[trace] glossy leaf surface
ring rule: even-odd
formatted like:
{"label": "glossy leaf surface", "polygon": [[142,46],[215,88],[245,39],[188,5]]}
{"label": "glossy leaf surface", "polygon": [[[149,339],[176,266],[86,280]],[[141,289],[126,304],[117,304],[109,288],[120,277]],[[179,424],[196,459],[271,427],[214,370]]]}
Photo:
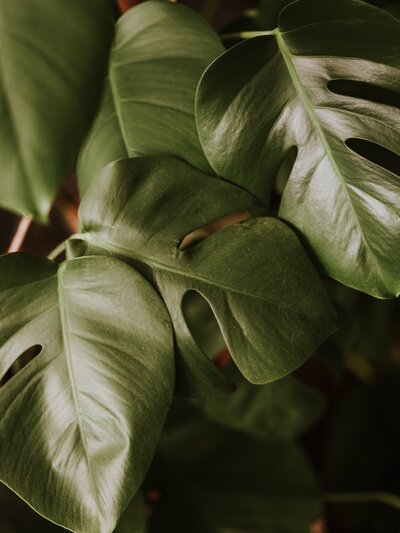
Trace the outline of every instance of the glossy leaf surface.
{"label": "glossy leaf surface", "polygon": [[0,184],[1,188],[0,205],[6,208],[45,221],[58,188],[71,170],[81,144],[90,126],[100,95],[100,89],[105,71],[112,33],[111,3],[106,0],[71,0],[62,3],[37,0],[20,0],[16,2],[0,0]]}
{"label": "glossy leaf surface", "polygon": [[188,8],[161,0],[149,0],[127,11],[117,22],[115,42],[111,55],[108,79],[100,111],[79,164],[79,178],[81,191],[85,192],[104,165],[116,159],[144,155],[171,154],[186,160],[204,171],[211,171],[199,142],[194,115],[194,102],[196,86],[204,70],[224,49],[217,35],[204,19]]}
{"label": "glossy leaf surface", "polygon": [[113,258],[89,257],[72,260],[60,266],[45,259],[23,254],[11,254],[0,258],[0,295],[2,303],[0,314],[0,376],[4,375],[8,368],[27,347],[37,344],[42,346],[41,353],[7,382],[0,390],[0,478],[37,511],[50,520],[78,533],[111,533],[119,517],[140,485],[152,458],[171,399],[174,382],[173,345],[172,330],[167,311],[153,288],[129,266]]}
{"label": "glossy leaf surface", "polygon": [[182,161],[166,156],[116,161],[107,167],[81,203],[80,216],[83,232],[72,241],[71,252],[76,255],[109,253],[131,261],[139,268],[147,268],[167,306],[172,319],[181,356],[178,363],[178,380],[186,377],[180,385],[183,392],[200,396],[221,391],[221,387],[231,390],[226,380],[199,348],[189,330],[182,311],[182,299],[187,291],[196,290],[209,302],[221,329],[222,334],[236,364],[247,379],[255,383],[264,383],[282,377],[303,363],[313,351],[334,329],[334,314],[316,273],[295,234],[280,220],[264,217],[252,218],[222,229],[195,246],[184,251],[179,250],[179,244],[188,233],[232,212],[260,209],[259,202],[249,193],[224,181],[203,174]]}
{"label": "glossy leaf surface", "polygon": [[272,35],[256,37],[233,47],[211,65],[200,82],[197,97],[197,116],[200,136],[208,159],[217,173],[245,187],[263,199],[268,199],[276,173],[288,150],[296,146],[298,154],[281,202],[280,215],[301,231],[330,275],[342,283],[379,297],[392,297],[400,293],[400,133],[400,23],[386,13],[357,0],[330,2],[297,0],[280,13],[279,26]]}
{"label": "glossy leaf surface", "polygon": [[[0,482],[0,527],[1,533],[65,533],[65,529],[45,519],[37,513],[5,485]],[[144,513],[144,499],[139,491],[133,499],[124,512],[113,533],[147,533],[146,519]]]}

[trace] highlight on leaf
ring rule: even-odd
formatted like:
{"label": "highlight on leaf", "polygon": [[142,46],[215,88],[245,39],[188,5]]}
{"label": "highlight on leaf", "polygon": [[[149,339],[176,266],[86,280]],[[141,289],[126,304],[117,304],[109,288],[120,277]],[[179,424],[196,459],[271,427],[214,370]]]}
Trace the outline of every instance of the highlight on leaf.
{"label": "highlight on leaf", "polygon": [[111,257],[86,257],[69,260],[59,266],[47,259],[19,253],[0,256],[0,376],[16,361],[16,353],[26,346],[41,346],[41,353],[18,372],[0,390],[0,479],[38,512],[50,520],[77,533],[111,533],[122,512],[140,486],[151,462],[172,397],[174,382],[174,354],[172,329],[167,311],[156,292],[146,280],[129,266]]}
{"label": "highlight on leaf", "polygon": [[130,9],[117,21],[114,45],[111,52],[108,76],[104,89],[103,99],[97,118],[80,157],[78,167],[78,177],[81,193],[86,192],[101,170],[106,164],[121,158],[150,155],[169,154],[182,158],[205,172],[211,171],[200,144],[196,128],[194,107],[196,86],[204,70],[224,49],[219,37],[207,21],[188,7],[163,0],[148,0]]}
{"label": "highlight on leaf", "polygon": [[398,174],[400,108],[400,23],[383,11],[358,0],[326,2],[316,5],[314,0],[299,0],[290,4],[281,11],[277,28],[244,41],[225,52],[207,68],[198,85],[196,99],[196,117],[201,142],[210,164],[218,174],[247,189],[269,204],[276,174],[285,155],[293,145],[298,149],[297,158],[284,189],[278,215],[298,229],[329,275],[344,284],[380,298],[391,298],[400,294],[400,185]]}
{"label": "highlight on leaf", "polygon": [[83,200],[79,211],[83,232],[72,240],[70,255],[109,254],[137,265],[144,265],[166,305],[172,319],[179,356],[177,360],[177,394],[201,397],[223,393],[232,390],[225,378],[198,347],[189,330],[182,311],[182,300],[187,292],[193,290],[201,294],[211,306],[231,355],[245,377],[254,383],[265,383],[286,375],[305,361],[313,351],[334,329],[334,313],[312,265],[295,234],[280,220],[264,217],[253,217],[223,228],[209,236],[194,247],[180,252],[176,245],[190,232],[233,213],[262,212],[260,202],[251,194],[229,183],[206,175],[187,164],[172,157],[164,156],[121,160],[108,165]]}

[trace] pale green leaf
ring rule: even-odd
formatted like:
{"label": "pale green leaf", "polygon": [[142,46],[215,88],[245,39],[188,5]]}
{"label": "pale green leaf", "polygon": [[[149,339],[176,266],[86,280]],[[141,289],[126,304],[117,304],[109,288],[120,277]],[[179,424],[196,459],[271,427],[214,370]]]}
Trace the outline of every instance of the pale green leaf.
{"label": "pale green leaf", "polygon": [[187,7],[160,0],[149,0],[127,11],[117,22],[115,41],[110,60],[109,74],[100,111],[80,160],[78,172],[81,192],[85,192],[104,165],[116,159],[144,155],[169,154],[177,156],[205,171],[211,171],[199,142],[194,115],[194,102],[196,86],[204,70],[224,49],[217,35],[205,20]]}

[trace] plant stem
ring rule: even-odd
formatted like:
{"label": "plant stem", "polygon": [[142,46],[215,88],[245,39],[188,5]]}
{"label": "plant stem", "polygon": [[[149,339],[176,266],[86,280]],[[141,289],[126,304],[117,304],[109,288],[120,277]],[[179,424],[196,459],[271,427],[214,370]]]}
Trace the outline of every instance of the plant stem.
{"label": "plant stem", "polygon": [[66,248],[66,241],[63,241],[58,245],[49,253],[47,257],[51,260],[55,260]]}
{"label": "plant stem", "polygon": [[400,496],[388,492],[380,491],[373,492],[365,492],[343,493],[332,493],[325,495],[325,501],[331,503],[351,503],[374,502],[385,504],[389,506],[393,507],[400,511]]}
{"label": "plant stem", "polygon": [[254,37],[261,36],[276,35],[278,30],[277,29],[265,31],[251,31],[237,32],[227,33],[220,35],[220,37],[223,42],[227,40],[236,39],[249,39]]}
{"label": "plant stem", "polygon": [[16,252],[20,250],[25,240],[27,233],[32,222],[32,216],[24,216],[20,221],[17,228],[7,252],[10,253]]}

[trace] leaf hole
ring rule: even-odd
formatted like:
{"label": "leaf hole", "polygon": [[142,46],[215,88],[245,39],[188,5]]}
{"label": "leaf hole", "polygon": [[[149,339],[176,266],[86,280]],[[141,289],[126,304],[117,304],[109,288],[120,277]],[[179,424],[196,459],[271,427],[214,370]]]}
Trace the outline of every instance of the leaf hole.
{"label": "leaf hole", "polygon": [[194,247],[211,235],[224,228],[232,225],[238,222],[246,220],[251,217],[247,211],[239,211],[241,212],[232,213],[221,218],[209,224],[203,226],[191,232],[185,236],[178,242],[178,251],[186,251]]}
{"label": "leaf hole", "polygon": [[226,344],[223,337],[217,320],[209,303],[201,294],[194,290],[190,290],[183,295],[182,306],[182,311],[188,328],[192,336],[196,343],[209,359],[213,361],[217,360],[219,354],[226,349]]}
{"label": "leaf hole", "polygon": [[361,81],[341,79],[335,79],[328,82],[327,86],[330,91],[337,94],[347,96],[359,98],[395,107],[400,108],[400,93],[395,91]]}
{"label": "leaf hole", "polygon": [[298,150],[297,146],[293,146],[288,149],[282,161],[276,176],[275,183],[275,191],[280,195],[282,195],[294,165],[297,158]]}
{"label": "leaf hole", "polygon": [[3,376],[0,381],[0,386],[4,385],[27,365],[35,358],[41,353],[43,346],[37,344],[30,347],[23,352],[18,356],[10,367]]}
{"label": "leaf hole", "polygon": [[400,176],[400,156],[388,149],[382,146],[367,140],[356,138],[350,138],[345,141],[346,146],[359,155],[395,174]]}

